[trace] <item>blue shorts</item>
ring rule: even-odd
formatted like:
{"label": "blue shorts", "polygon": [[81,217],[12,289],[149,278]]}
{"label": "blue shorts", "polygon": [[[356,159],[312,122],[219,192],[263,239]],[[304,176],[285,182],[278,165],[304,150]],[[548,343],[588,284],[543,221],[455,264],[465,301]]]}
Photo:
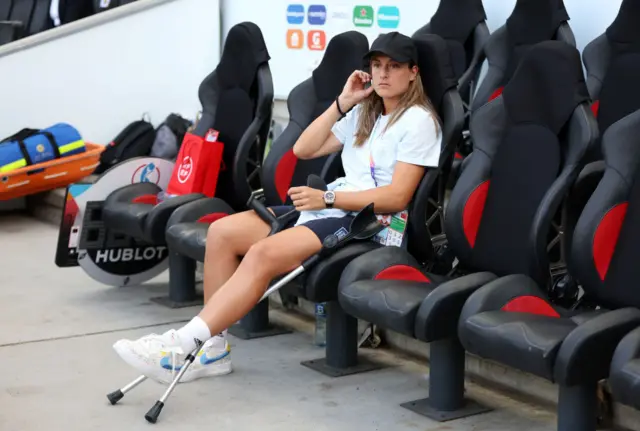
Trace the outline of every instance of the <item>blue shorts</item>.
{"label": "blue shorts", "polygon": [[[341,238],[348,233],[353,216],[348,215],[341,217],[329,217],[321,219],[312,220],[302,224],[299,226],[305,226],[315,233],[322,243],[326,237],[334,234]],[[270,208],[278,218],[296,208],[293,206],[274,206]],[[285,229],[292,228],[295,224],[298,218],[295,218],[285,226]]]}

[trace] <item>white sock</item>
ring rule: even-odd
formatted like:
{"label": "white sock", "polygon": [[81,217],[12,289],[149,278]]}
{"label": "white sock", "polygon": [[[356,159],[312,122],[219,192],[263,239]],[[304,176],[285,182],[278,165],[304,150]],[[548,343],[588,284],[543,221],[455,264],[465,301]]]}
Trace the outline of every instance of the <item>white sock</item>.
{"label": "white sock", "polygon": [[183,350],[185,354],[191,353],[197,346],[201,345],[211,338],[211,333],[206,323],[198,316],[195,316],[191,321],[181,328],[177,330],[182,346]]}

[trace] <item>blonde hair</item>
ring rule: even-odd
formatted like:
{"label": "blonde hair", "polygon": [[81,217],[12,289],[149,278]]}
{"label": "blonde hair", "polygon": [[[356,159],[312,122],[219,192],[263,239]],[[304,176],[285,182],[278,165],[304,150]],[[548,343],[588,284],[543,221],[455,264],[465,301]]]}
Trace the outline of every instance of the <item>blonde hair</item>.
{"label": "blonde hair", "polygon": [[[409,88],[401,98],[389,121],[382,133],[390,127],[410,108],[414,106],[418,106],[422,107],[430,113],[436,125],[436,131],[441,126],[439,117],[436,110],[426,94],[421,79],[419,72],[415,79],[409,84]],[[358,147],[363,145],[369,138],[377,118],[384,112],[383,98],[374,91],[365,99],[361,103],[358,121],[355,136],[354,146]]]}

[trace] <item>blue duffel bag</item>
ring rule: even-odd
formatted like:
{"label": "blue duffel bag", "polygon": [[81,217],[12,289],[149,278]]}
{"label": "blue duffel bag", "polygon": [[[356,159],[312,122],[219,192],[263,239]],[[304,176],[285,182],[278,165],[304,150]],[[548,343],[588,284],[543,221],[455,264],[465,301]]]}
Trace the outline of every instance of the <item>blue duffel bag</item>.
{"label": "blue duffel bag", "polygon": [[59,158],[86,152],[85,142],[77,130],[68,124],[60,123],[48,128],[40,130],[36,129],[24,129],[0,142],[0,172],[6,172]]}

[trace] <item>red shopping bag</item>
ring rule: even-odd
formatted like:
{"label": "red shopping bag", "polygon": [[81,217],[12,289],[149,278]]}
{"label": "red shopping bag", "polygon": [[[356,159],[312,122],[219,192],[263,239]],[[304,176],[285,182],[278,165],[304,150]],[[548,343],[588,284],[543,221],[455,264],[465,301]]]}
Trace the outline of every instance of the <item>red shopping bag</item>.
{"label": "red shopping bag", "polygon": [[216,192],[218,180],[220,172],[225,170],[225,166],[223,156],[224,144],[218,141],[217,140],[219,132],[211,129],[205,138],[205,142],[210,146],[209,150],[211,153],[210,157],[211,163],[208,164],[201,192],[208,197],[214,197]]}
{"label": "red shopping bag", "polygon": [[213,198],[222,161],[224,144],[217,141],[218,132],[211,129],[204,138],[188,132],[185,136],[166,191],[170,195],[183,195],[191,193],[201,193]]}

